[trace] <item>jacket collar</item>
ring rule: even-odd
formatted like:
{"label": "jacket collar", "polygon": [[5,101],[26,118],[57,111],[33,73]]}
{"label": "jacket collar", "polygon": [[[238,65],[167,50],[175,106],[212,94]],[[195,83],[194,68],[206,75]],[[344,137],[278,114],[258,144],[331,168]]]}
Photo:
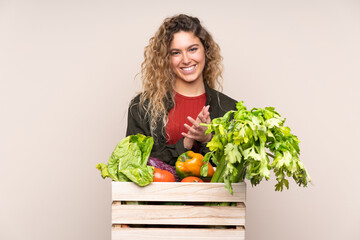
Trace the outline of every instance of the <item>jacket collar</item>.
{"label": "jacket collar", "polygon": [[208,106],[206,105],[210,105],[211,99],[211,92],[212,90],[204,80],[205,91],[206,95],[206,101],[205,105]]}

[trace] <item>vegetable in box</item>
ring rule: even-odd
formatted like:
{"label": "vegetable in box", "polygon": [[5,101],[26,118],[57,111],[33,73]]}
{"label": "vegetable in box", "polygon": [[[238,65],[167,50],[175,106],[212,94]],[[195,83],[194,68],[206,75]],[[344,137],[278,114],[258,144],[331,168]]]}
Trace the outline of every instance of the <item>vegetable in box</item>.
{"label": "vegetable in box", "polygon": [[108,177],[115,181],[131,181],[141,186],[145,186],[153,181],[153,174],[154,170],[152,166],[148,166],[147,163],[153,144],[153,137],[145,136],[141,134],[136,135],[131,135],[121,140],[117,145],[112,153],[110,157],[107,165],[103,163],[97,164],[95,167],[101,171],[101,176],[104,178]]}
{"label": "vegetable in box", "polygon": [[[206,133],[212,133],[213,137],[207,146],[210,150],[204,157],[203,162],[209,162],[210,158],[218,166],[210,182],[224,182],[227,189],[232,193],[231,183],[244,181],[244,177],[249,180],[253,186],[258,184],[264,179],[269,180],[271,169],[275,174],[277,182],[275,186],[275,191],[282,191],[284,187],[289,188],[289,183],[286,177],[292,177],[298,185],[305,187],[312,181],[304,165],[299,158],[300,151],[299,146],[299,140],[296,136],[292,134],[289,127],[284,126],[285,119],[280,116],[273,107],[259,108],[254,108],[249,111],[243,104],[243,102],[238,102],[236,111],[233,110],[228,112],[222,117],[213,119],[210,124],[201,124],[208,127]],[[208,172],[206,163],[202,168],[202,173]],[[272,163],[269,158],[273,158]]]}

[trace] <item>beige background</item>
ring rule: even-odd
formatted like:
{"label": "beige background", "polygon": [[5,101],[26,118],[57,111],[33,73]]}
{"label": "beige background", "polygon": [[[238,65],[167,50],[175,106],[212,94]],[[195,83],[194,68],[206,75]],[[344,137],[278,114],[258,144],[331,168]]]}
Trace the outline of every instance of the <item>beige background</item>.
{"label": "beige background", "polygon": [[128,102],[139,88],[139,81],[134,81],[135,74],[139,71],[144,47],[165,17],[182,12],[199,17],[221,46],[225,67],[224,92],[238,100],[243,100],[248,108],[274,106],[287,120],[287,124],[301,140],[301,157],[313,179],[314,185],[306,189],[298,188],[291,180],[290,191],[274,192],[274,178],[253,188],[248,184],[247,213],[247,240],[275,239],[273,240],[334,239],[360,240],[359,143],[360,101],[359,97],[360,33],[360,2],[354,0],[324,1],[289,1],[285,0],[225,1],[156,1],[49,1],[1,0],[0,5],[0,122],[0,240],[66,240],[85,239],[89,240],[110,239],[110,181],[102,179],[95,165],[100,162],[106,163],[116,144],[124,137]]}

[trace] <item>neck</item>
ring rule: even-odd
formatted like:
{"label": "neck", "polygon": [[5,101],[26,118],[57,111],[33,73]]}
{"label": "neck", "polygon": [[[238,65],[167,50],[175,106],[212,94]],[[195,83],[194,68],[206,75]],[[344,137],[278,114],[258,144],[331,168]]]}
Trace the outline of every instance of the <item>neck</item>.
{"label": "neck", "polygon": [[176,81],[175,83],[174,90],[178,93],[182,95],[191,97],[194,96],[198,96],[204,93],[205,93],[205,86],[203,81],[198,81],[187,83],[189,82],[180,81]]}

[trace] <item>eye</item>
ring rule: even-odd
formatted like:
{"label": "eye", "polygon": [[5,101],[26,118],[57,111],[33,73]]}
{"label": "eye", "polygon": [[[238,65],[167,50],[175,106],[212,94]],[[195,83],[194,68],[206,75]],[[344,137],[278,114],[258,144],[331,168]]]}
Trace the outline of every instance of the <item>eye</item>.
{"label": "eye", "polygon": [[196,47],[194,47],[189,50],[190,52],[194,52],[199,48]]}
{"label": "eye", "polygon": [[171,55],[177,55],[181,53],[178,51],[173,51],[172,50]]}

